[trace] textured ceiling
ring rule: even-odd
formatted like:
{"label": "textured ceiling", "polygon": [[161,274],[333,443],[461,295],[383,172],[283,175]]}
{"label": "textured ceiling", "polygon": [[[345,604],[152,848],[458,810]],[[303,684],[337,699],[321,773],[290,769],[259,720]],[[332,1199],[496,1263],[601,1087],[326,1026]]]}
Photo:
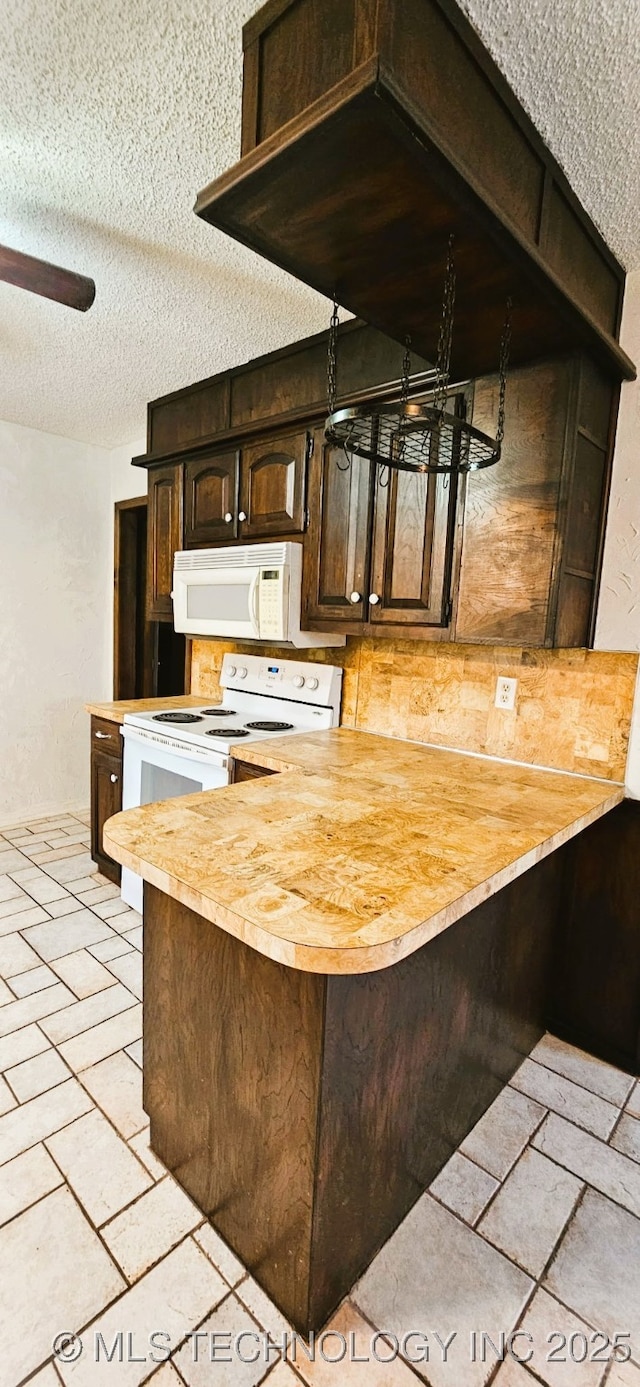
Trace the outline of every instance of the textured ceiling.
{"label": "textured ceiling", "polygon": [[[147,399],[324,327],[328,308],[323,300],[197,219],[191,209],[196,191],[239,157],[242,23],[259,7],[259,0],[4,0],[0,12],[0,241],[93,276],[97,283],[96,304],[85,316],[0,283],[0,417],[111,447],[142,434]],[[629,268],[640,266],[639,0],[463,0],[465,8],[614,250]]]}

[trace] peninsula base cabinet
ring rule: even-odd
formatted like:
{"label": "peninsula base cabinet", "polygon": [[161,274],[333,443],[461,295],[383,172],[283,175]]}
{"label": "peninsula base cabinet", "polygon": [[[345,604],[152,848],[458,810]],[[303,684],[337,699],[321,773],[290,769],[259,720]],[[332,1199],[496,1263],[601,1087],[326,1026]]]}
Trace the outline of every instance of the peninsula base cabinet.
{"label": "peninsula base cabinet", "polygon": [[103,845],[103,832],[104,822],[122,809],[122,776],[123,764],[122,739],[118,724],[92,716],[91,723],[91,855],[102,873],[116,884],[120,884],[121,868],[105,851]]}

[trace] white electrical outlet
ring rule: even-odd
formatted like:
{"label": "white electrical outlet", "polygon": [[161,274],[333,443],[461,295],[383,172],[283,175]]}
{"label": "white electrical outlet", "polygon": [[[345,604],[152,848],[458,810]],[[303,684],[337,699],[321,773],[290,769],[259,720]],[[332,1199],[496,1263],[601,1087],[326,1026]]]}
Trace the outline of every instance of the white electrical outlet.
{"label": "white electrical outlet", "polygon": [[495,707],[505,710],[512,710],[515,708],[518,680],[514,678],[498,676],[496,684],[495,701]]}

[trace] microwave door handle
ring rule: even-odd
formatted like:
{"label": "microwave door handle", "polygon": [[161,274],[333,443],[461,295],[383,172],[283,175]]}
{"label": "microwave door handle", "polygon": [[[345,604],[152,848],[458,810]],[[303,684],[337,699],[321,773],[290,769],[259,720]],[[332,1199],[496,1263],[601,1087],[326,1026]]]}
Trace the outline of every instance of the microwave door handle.
{"label": "microwave door handle", "polygon": [[254,635],[259,639],[260,633],[259,592],[260,570],[258,570],[251,584],[249,597],[250,615],[254,630]]}

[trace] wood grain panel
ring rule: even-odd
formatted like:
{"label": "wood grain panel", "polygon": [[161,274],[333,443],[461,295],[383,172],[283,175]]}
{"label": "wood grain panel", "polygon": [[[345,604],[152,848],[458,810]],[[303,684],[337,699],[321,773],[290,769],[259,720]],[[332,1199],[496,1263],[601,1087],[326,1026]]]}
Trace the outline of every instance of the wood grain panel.
{"label": "wood grain panel", "polygon": [[550,265],[563,279],[568,288],[584,305],[603,329],[613,335],[617,332],[621,295],[621,288],[619,278],[599,251],[578,216],[561,190],[553,183],[545,216],[545,236],[541,247]]}
{"label": "wood grain panel", "polygon": [[308,1288],[319,1075],[322,1049],[322,1012],[325,982],[321,976],[301,973],[268,960],[154,888],[145,885],[144,1010],[144,1106],[151,1119],[151,1146],[272,1298],[296,1324],[307,1324]]}
{"label": "wood grain panel", "polygon": [[304,4],[291,4],[261,33],[259,41],[259,84],[257,144],[263,141],[303,110],[350,71],[353,59],[355,16],[355,0],[305,0]]}

